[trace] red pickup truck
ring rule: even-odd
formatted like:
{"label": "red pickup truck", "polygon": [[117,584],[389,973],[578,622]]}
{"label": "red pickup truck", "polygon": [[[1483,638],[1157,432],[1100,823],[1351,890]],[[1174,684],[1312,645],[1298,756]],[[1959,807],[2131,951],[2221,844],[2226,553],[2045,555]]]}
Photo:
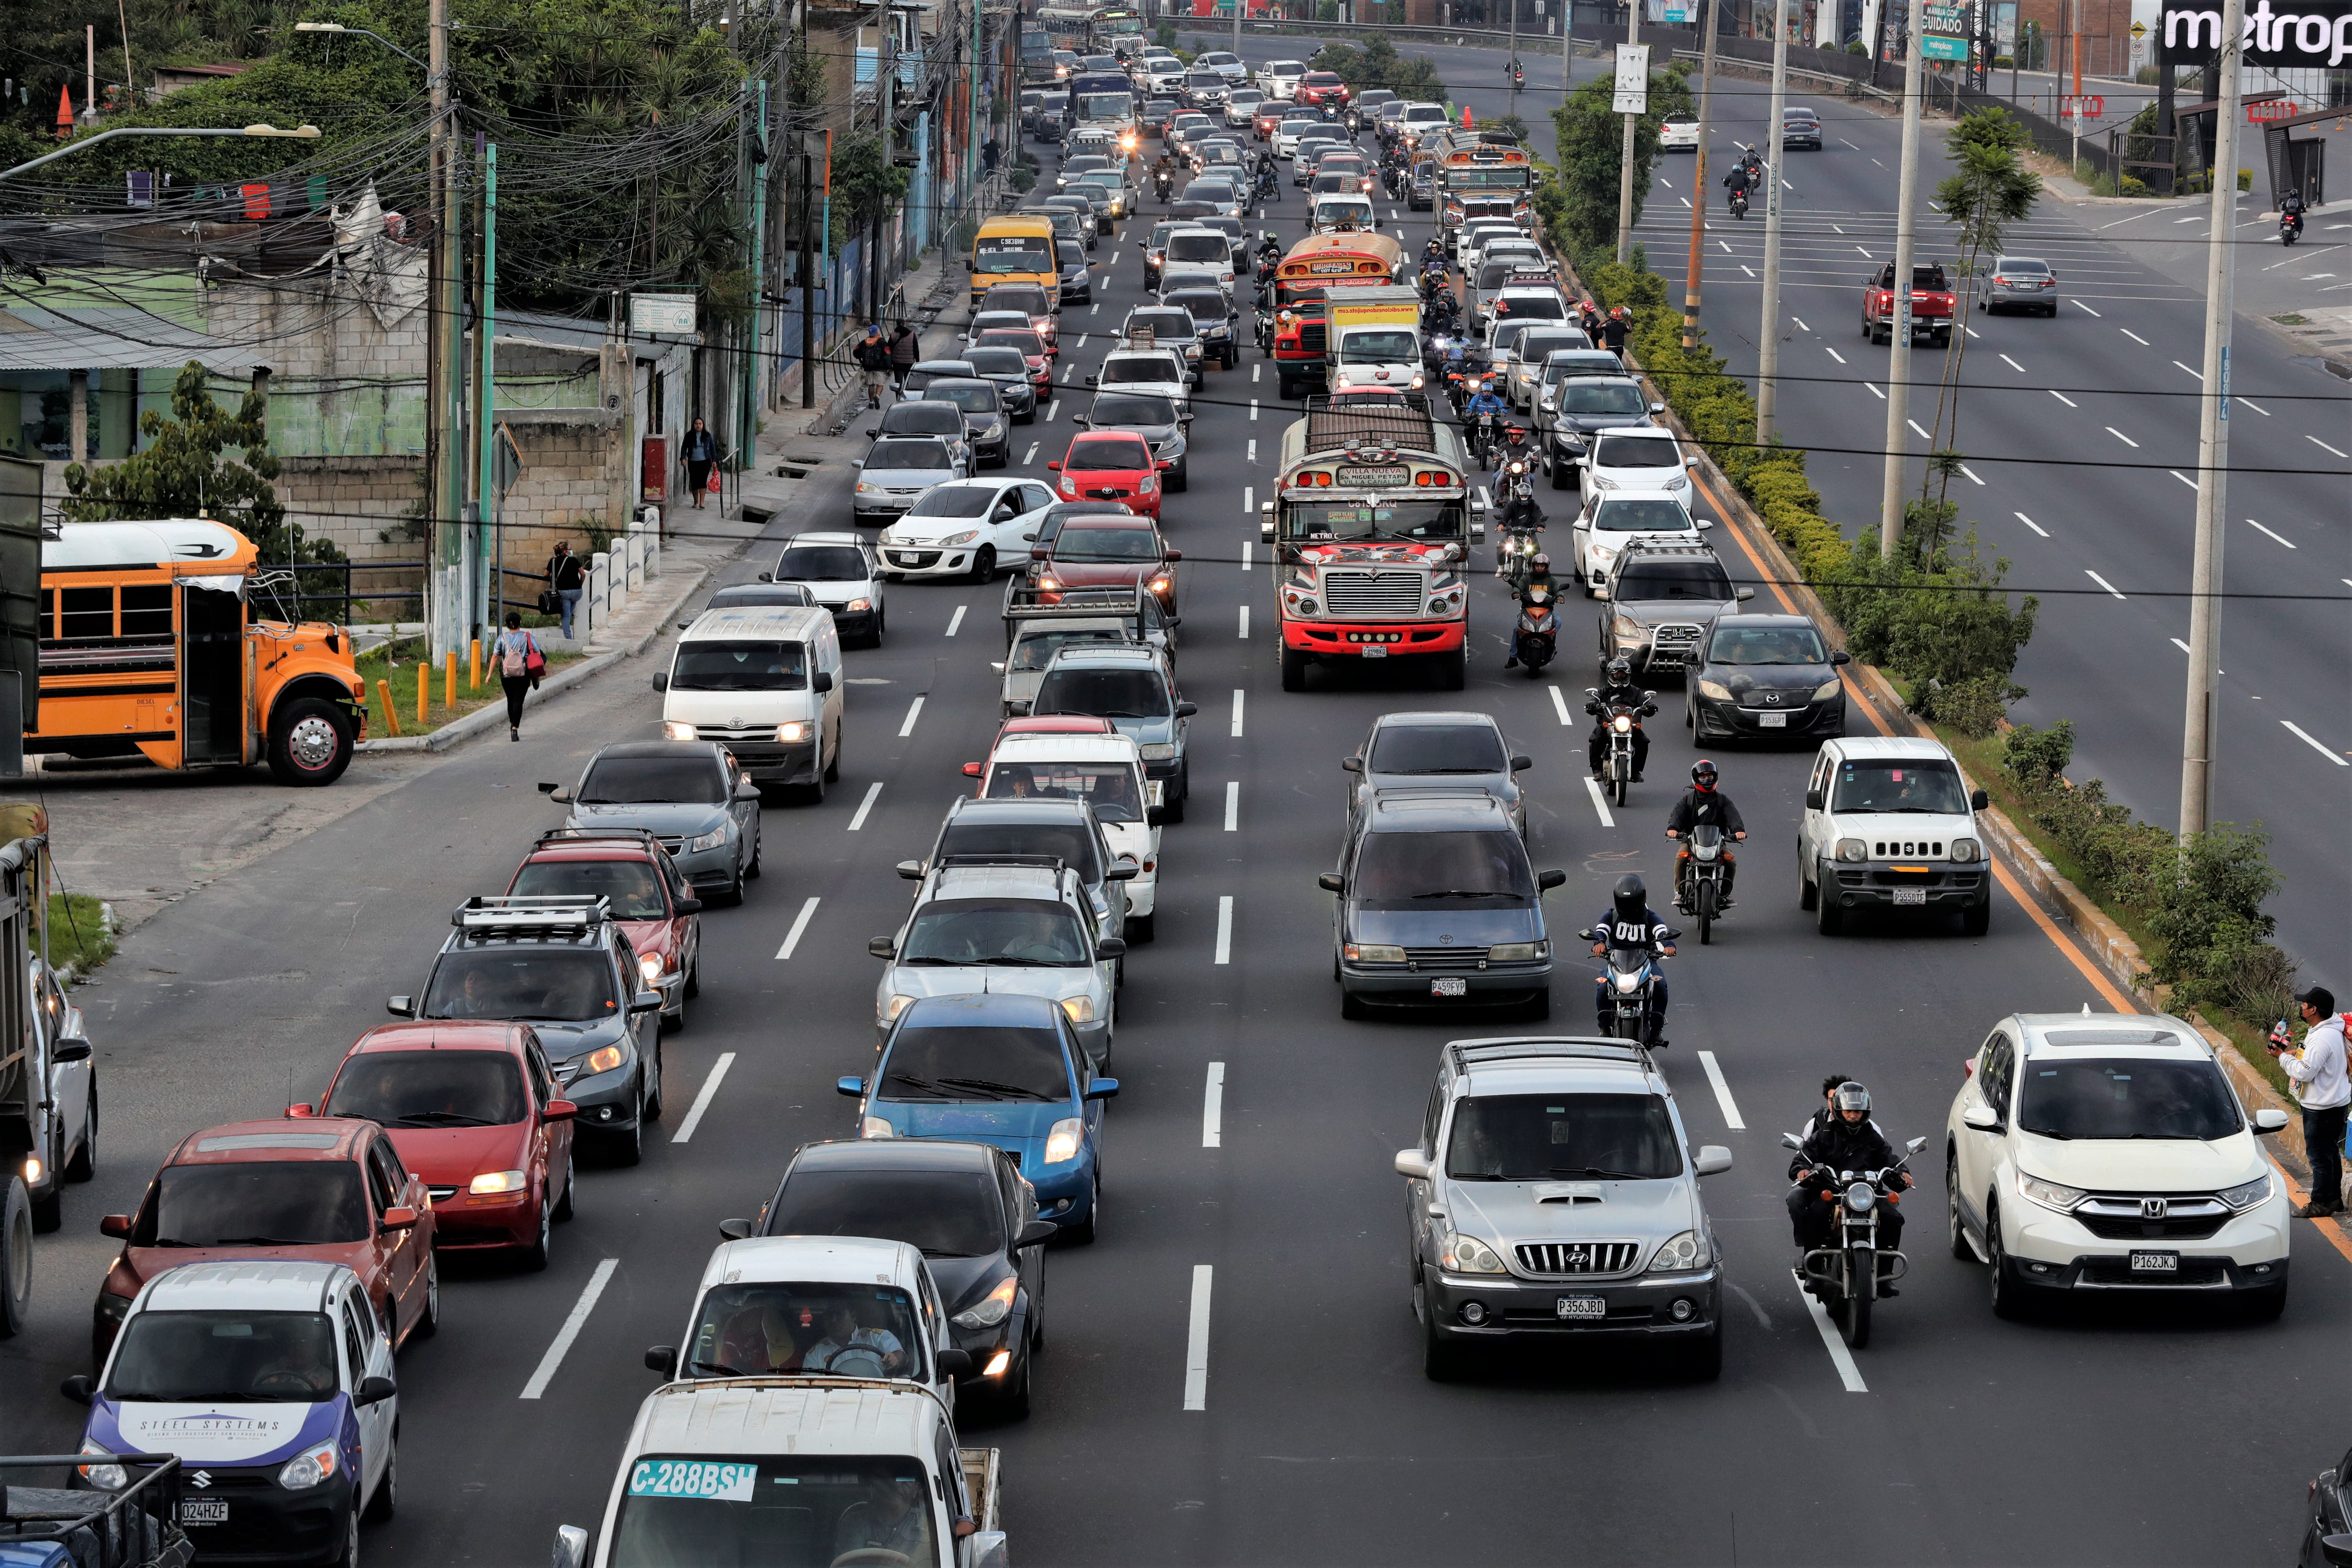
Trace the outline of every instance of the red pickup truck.
{"label": "red pickup truck", "polygon": [[[1942,265],[1934,263],[1913,266],[1911,300],[1912,332],[1915,339],[1925,333],[1935,347],[1946,347],[1951,339],[1957,302]],[[1875,343],[1891,342],[1897,306],[1894,292],[1894,263],[1888,262],[1866,281],[1862,308],[1863,336]]]}

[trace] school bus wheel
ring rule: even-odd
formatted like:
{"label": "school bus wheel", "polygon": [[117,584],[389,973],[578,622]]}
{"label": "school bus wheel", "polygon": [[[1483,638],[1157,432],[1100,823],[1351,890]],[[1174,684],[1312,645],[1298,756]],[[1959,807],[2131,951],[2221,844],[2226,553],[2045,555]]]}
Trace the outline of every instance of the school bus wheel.
{"label": "school bus wheel", "polygon": [[331,701],[311,696],[280,701],[271,715],[268,763],[279,783],[296,785],[322,785],[334,782],[346,769],[353,753],[354,730],[349,716]]}

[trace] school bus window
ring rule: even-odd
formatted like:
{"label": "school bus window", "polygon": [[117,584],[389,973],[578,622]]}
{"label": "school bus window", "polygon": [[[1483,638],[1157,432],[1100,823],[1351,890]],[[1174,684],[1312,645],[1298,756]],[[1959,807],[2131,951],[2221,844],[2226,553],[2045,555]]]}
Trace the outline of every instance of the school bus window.
{"label": "school bus window", "polygon": [[110,638],[114,636],[114,589],[110,587],[71,587],[61,589],[61,635],[66,640]]}
{"label": "school bus window", "polygon": [[121,634],[124,637],[168,636],[173,632],[172,590],[169,584],[126,584],[121,589]]}

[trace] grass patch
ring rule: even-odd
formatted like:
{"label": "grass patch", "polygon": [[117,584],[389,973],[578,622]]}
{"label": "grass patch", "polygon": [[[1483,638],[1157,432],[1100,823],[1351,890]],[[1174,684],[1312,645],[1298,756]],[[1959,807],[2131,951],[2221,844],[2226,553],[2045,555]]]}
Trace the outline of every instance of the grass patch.
{"label": "grass patch", "polygon": [[[424,722],[418,721],[416,698],[419,661],[428,647],[423,638],[405,638],[388,643],[355,658],[355,668],[364,683],[370,709],[370,735],[378,738],[427,734],[481,708],[504,702],[503,691],[495,674],[486,665],[478,689],[469,684],[470,661],[459,658],[454,703],[443,700],[446,685],[444,668],[434,668]],[[545,648],[549,675],[585,656],[578,652]],[[386,724],[383,693],[378,683],[388,680],[397,715],[397,727]]]}
{"label": "grass patch", "polygon": [[85,894],[51,894],[47,915],[50,962],[60,968],[70,967],[77,976],[86,976],[113,955],[117,947],[116,935],[99,899]]}
{"label": "grass patch", "polygon": [[2275,323],[2287,326],[2298,326],[2309,324],[2309,318],[2298,312],[2287,312],[2273,315],[2268,318]]}

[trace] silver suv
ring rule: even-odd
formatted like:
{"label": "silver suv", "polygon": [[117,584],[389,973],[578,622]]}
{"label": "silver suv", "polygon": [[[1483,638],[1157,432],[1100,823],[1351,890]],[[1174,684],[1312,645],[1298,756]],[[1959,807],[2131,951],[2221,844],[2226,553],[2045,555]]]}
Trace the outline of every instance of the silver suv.
{"label": "silver suv", "polygon": [[1460,1040],[1444,1047],[1417,1146],[1397,1153],[1394,1168],[1407,1179],[1414,1312],[1421,1321],[1424,1371],[1433,1380],[1452,1376],[1467,1348],[1481,1342],[1649,1339],[1666,1342],[1700,1381],[1718,1377],[1721,1366],[1721,1257],[1696,1178],[1730,1169],[1730,1151],[1709,1144],[1692,1153],[1672,1091],[1645,1049],[1622,1041],[1549,1036]]}

